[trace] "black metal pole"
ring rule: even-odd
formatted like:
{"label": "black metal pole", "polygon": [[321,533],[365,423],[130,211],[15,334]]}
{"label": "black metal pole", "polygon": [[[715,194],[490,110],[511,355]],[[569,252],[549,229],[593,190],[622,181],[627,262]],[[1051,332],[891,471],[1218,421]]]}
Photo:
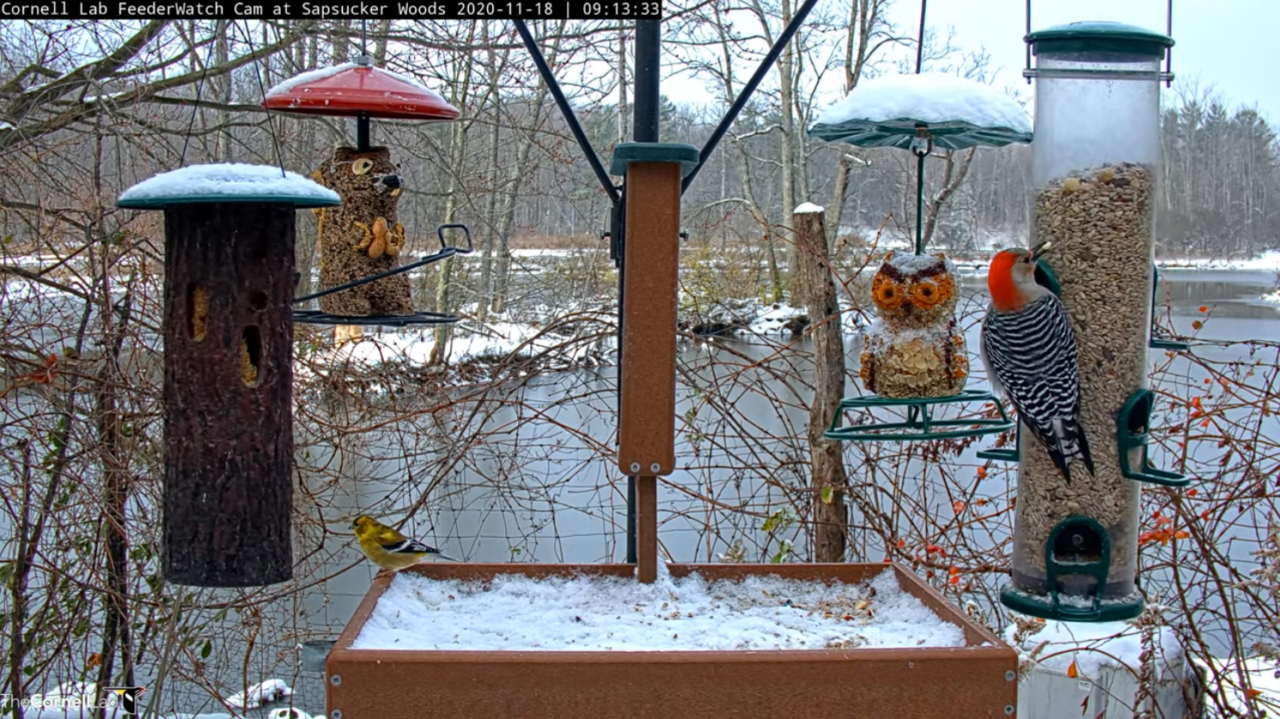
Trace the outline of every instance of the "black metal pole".
{"label": "black metal pole", "polygon": [[368,112],[361,111],[357,113],[357,151],[362,152],[366,152],[370,150],[370,116]]}
{"label": "black metal pole", "polygon": [[659,20],[639,20],[636,24],[635,49],[634,126],[634,142],[658,142],[660,133],[660,72],[661,28]]}
{"label": "black metal pole", "polygon": [[553,73],[524,21],[516,18],[513,23],[563,116],[584,154],[593,171],[612,202],[616,203],[619,199],[619,193],[586,135]]}
{"label": "black metal pole", "polygon": [[922,233],[924,209],[923,201],[925,189],[924,182],[925,160],[928,152],[924,154],[917,154],[917,186],[915,254],[918,256],[923,254],[924,250],[923,245],[923,237]]}
{"label": "black metal pole", "polygon": [[703,167],[758,86],[771,69],[777,58],[815,5],[817,0],[805,0],[763,60],[752,77],[747,82],[700,152],[699,163],[682,181],[682,193],[688,189]]}

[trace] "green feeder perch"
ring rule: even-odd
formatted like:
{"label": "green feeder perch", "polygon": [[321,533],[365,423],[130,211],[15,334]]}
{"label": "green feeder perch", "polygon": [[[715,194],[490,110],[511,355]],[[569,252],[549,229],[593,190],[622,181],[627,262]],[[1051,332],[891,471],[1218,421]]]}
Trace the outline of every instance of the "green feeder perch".
{"label": "green feeder perch", "polygon": [[1128,398],[1117,416],[1117,442],[1121,472],[1125,478],[1147,483],[1176,487],[1186,487],[1192,480],[1179,473],[1157,469],[1149,463],[1147,451],[1150,439],[1149,426],[1155,398],[1154,393],[1148,389],[1140,389]]}
{"label": "green feeder perch", "polygon": [[[920,73],[918,63],[916,74],[874,79],[860,84],[845,99],[826,110],[808,133],[824,140],[845,142],[860,147],[894,147],[910,150],[916,157],[917,182],[916,197],[915,257],[923,262],[886,262],[880,273],[890,273],[896,282],[910,268],[921,268],[920,275],[942,275],[948,270],[943,257],[934,269],[926,266],[923,230],[925,161],[934,148],[961,150],[979,146],[1000,146],[1031,141],[1031,123],[1023,107],[999,91],[968,79],[942,74]],[[845,399],[825,437],[841,441],[904,441],[941,439],[996,434],[1016,428],[991,392],[964,390],[962,378],[943,396],[887,396],[913,393],[899,388],[888,394],[863,377],[874,395]],[[995,403],[999,416],[974,419],[934,419],[932,412],[939,404],[962,404],[979,401]],[[902,407],[906,409],[905,421],[840,426],[845,410]],[[940,353],[949,357],[953,351],[963,352],[963,337],[952,331],[937,333],[948,346]],[[918,317],[929,312],[931,305],[911,316],[911,329],[919,326]],[[889,324],[889,337],[895,329]]]}
{"label": "green feeder perch", "polygon": [[291,417],[295,210],[339,205],[337,193],[279,167],[239,164],[194,165],[158,175],[127,189],[116,203],[123,208],[164,211],[165,246],[164,311],[164,474],[162,512],[162,572],[166,582],[207,587],[242,587],[278,583],[292,578],[291,537],[293,440]]}

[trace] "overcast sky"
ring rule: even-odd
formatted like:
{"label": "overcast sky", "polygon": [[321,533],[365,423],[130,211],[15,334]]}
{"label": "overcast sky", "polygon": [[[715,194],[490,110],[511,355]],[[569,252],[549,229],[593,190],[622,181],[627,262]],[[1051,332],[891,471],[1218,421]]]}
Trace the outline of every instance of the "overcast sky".
{"label": "overcast sky", "polygon": [[[1175,0],[1173,20],[1173,70],[1176,77],[1171,91],[1198,80],[1202,87],[1212,85],[1230,106],[1254,106],[1271,122],[1280,124],[1280,78],[1276,74],[1280,61],[1280,0]],[[1018,82],[1025,63],[1025,0],[931,0],[927,6],[927,23],[931,32],[943,32],[948,25],[954,27],[956,44],[968,48],[984,47],[991,54],[992,68],[999,68],[997,84],[1005,87]],[[1080,20],[1108,20],[1133,24],[1164,33],[1166,20],[1166,0],[1032,0],[1032,30]],[[895,0],[888,16],[900,30],[915,35],[920,9],[919,0]]]}
{"label": "overcast sky", "polygon": [[[1180,90],[1189,91],[1196,82],[1202,88],[1213,87],[1229,107],[1255,107],[1271,124],[1280,124],[1280,0],[1175,0],[1173,23],[1173,68],[1176,78],[1171,89],[1161,88],[1166,97]],[[1034,90],[1021,76],[1025,61],[1025,0],[929,0],[927,23],[931,32],[943,34],[949,26],[954,29],[954,43],[964,49],[986,48],[998,87],[1015,90],[1020,98],[1031,100]],[[1033,0],[1032,30],[1080,20],[1104,20],[1124,22],[1162,33],[1166,27],[1166,0]],[[675,101],[701,104],[711,97],[700,81],[671,74],[663,81],[664,92]],[[894,0],[888,14],[899,33],[915,37],[920,11],[920,0]],[[820,96],[818,112],[838,100],[838,79],[834,73],[827,84],[832,90]],[[914,51],[899,47],[892,57],[914,57]],[[741,69],[740,81],[756,68],[753,63]]]}

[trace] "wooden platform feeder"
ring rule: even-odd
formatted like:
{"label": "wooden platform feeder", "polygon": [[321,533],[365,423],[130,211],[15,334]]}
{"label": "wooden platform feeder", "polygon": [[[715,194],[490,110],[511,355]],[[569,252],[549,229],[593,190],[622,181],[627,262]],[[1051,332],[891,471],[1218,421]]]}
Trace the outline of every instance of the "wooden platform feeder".
{"label": "wooden platform feeder", "polygon": [[[901,587],[947,621],[961,626],[965,637],[964,647],[894,649],[723,651],[430,651],[360,650],[350,648],[392,579],[378,577],[326,660],[328,714],[336,719],[469,719],[496,717],[535,719],[586,719],[635,717],[748,719],[810,707],[815,714],[903,719],[933,717],[1000,718],[1013,715],[1017,695],[1016,652],[956,609],[909,570],[887,564],[714,564],[670,566],[674,578],[696,571],[709,581],[771,574],[801,580],[861,583],[892,567]],[[633,577],[632,565],[430,564],[408,570],[436,579],[489,580],[507,573],[538,577],[583,574],[619,577]]]}
{"label": "wooden platform feeder", "polygon": [[[961,613],[911,572],[894,564],[852,564],[671,565],[671,575],[678,578],[696,572],[709,581],[771,575],[801,580],[857,584],[891,568],[901,586],[945,620],[961,626],[966,646],[946,648],[730,651],[472,651],[358,650],[351,647],[393,579],[378,577],[326,660],[328,714],[337,719],[472,719],[494,717],[581,719],[604,717],[754,718],[782,707],[809,706],[821,711],[900,719],[935,716],[1004,717],[1012,715],[1016,701],[1016,653]],[[535,577],[586,575],[655,581],[658,567],[657,477],[674,472],[676,292],[681,177],[699,156],[695,147],[654,143],[631,143],[618,146],[613,172],[627,177],[624,329],[618,464],[623,473],[637,475],[637,564],[565,565],[513,564],[420,565],[409,570],[431,578],[490,581],[507,573]]]}
{"label": "wooden platform feeder", "polygon": [[267,585],[292,578],[291,534],[293,437],[291,419],[295,211],[300,208],[337,205],[337,195],[315,183],[276,167],[228,164],[195,166],[159,175],[128,189],[118,201],[119,207],[165,211],[164,345],[164,471],[162,572],[165,579],[176,584],[222,587]]}

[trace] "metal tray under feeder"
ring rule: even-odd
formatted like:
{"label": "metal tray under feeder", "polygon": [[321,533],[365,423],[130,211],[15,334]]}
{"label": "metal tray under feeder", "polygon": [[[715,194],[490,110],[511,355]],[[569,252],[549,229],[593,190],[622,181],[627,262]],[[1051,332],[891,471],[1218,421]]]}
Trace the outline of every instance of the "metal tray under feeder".
{"label": "metal tray under feeder", "polygon": [[[830,427],[823,434],[828,439],[839,441],[906,441],[952,439],[1002,433],[1015,428],[1015,422],[1009,419],[1001,405],[989,391],[965,390],[956,395],[932,398],[887,398],[876,396],[855,397],[843,399]],[[878,408],[883,407],[907,407],[907,421],[840,426],[840,422],[845,410]],[[932,417],[932,406],[940,404],[961,403],[988,402],[995,404],[999,417],[936,419]]]}
{"label": "metal tray under feeder", "polygon": [[[800,700],[809,706],[842,707],[856,715],[892,719],[951,716],[1002,718],[1014,714],[1017,694],[1016,652],[956,608],[908,569],[896,564],[725,564],[669,565],[673,578],[696,572],[709,581],[771,575],[806,581],[859,583],[890,569],[901,587],[945,621],[961,626],[966,643],[961,647],[720,651],[614,651],[390,650],[350,648],[394,579],[378,576],[326,659],[327,706],[332,717],[343,719],[479,719],[514,716],[532,719],[574,719],[656,716],[672,719],[759,717],[763,708],[789,706]],[[636,567],[624,564],[572,565],[514,564],[424,564],[405,571],[436,579],[487,582],[512,574],[534,577],[587,575],[631,579]]]}
{"label": "metal tray under feeder", "polygon": [[[473,240],[468,227],[460,222],[437,225],[437,232],[441,247],[439,251],[408,264],[380,273],[316,292],[294,300],[295,305],[312,301],[324,296],[344,291],[388,277],[410,271],[461,254],[471,254],[474,250]],[[293,310],[294,322],[322,325],[353,325],[401,327],[420,325],[435,325],[454,324],[461,320],[461,316],[444,313],[420,311],[410,315],[357,316],[331,314],[318,310]],[[443,232],[448,229],[459,229],[463,231],[467,244],[465,249],[448,245]]]}
{"label": "metal tray under feeder", "polygon": [[278,583],[292,578],[291,536],[293,443],[292,420],[292,369],[293,319],[289,309],[293,291],[296,209],[337,206],[338,195],[315,183],[276,167],[226,164],[193,166],[156,176],[126,190],[116,204],[123,208],[165,211],[164,401],[164,480],[162,510],[162,575],[167,582],[194,586],[239,587]]}

